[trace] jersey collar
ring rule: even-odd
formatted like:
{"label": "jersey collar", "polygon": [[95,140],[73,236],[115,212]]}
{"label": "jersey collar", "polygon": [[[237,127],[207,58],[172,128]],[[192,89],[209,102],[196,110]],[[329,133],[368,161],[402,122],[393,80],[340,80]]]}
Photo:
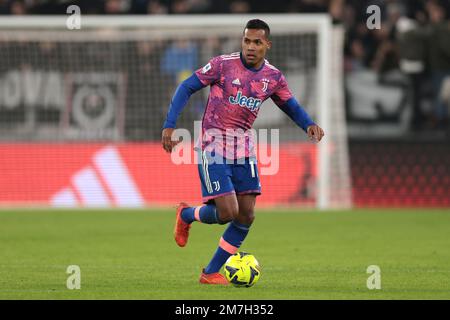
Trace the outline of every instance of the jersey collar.
{"label": "jersey collar", "polygon": [[252,67],[247,64],[243,58],[242,53],[241,51],[240,54],[240,59],[244,67],[249,70],[254,72],[258,72],[258,71],[262,70],[265,64],[265,60],[264,59],[263,63],[260,68],[257,69]]}

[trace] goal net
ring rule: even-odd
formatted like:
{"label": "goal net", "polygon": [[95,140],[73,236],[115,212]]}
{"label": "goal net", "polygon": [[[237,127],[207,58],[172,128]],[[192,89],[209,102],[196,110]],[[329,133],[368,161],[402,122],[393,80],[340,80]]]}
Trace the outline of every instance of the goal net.
{"label": "goal net", "polygon": [[[180,201],[199,203],[201,199],[200,188],[196,164],[175,164],[163,150],[160,143],[162,127],[170,100],[178,84],[215,56],[239,51],[243,28],[247,21],[256,17],[244,15],[226,15],[190,16],[89,16],[81,18],[81,29],[67,30],[65,17],[5,17],[0,20],[0,206],[132,207],[173,205]],[[268,154],[259,157],[259,167],[263,193],[258,199],[259,206],[293,206],[327,208],[350,207],[352,202],[342,82],[342,54],[343,30],[332,26],[327,15],[289,14],[258,16],[270,25],[273,45],[266,59],[283,72],[295,96],[326,134],[321,143],[315,144],[269,99],[262,105],[255,127],[261,141],[268,137]],[[192,133],[192,140],[182,144],[193,144],[195,123],[201,120],[209,90],[205,88],[191,97],[176,126]]]}

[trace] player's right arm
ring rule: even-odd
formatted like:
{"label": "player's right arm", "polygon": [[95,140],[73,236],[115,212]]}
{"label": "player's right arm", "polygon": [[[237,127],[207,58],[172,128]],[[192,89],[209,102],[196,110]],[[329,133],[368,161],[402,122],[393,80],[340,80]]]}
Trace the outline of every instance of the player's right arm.
{"label": "player's right arm", "polygon": [[197,91],[203,88],[204,86],[195,73],[180,84],[173,95],[165,121],[163,125],[162,138],[162,146],[165,151],[170,153],[172,150],[180,141],[172,141],[171,137],[174,130],[176,126],[176,122],[183,109],[186,105],[191,95]]}
{"label": "player's right arm", "polygon": [[162,137],[162,145],[164,150],[170,153],[173,149],[180,141],[171,141],[172,134],[176,127],[176,122],[183,109],[186,105],[191,95],[197,91],[211,84],[220,78],[221,61],[219,56],[210,60],[208,64],[198,70],[180,84],[175,92],[174,96],[172,97],[168,112],[163,126]]}

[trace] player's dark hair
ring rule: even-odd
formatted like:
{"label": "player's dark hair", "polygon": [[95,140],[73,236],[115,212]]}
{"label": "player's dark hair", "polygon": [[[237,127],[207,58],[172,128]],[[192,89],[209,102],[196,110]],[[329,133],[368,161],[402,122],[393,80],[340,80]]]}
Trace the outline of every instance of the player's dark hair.
{"label": "player's dark hair", "polygon": [[247,29],[261,29],[265,31],[265,34],[268,39],[270,35],[270,29],[267,23],[259,19],[251,19],[253,20],[249,20],[246,25],[244,30]]}

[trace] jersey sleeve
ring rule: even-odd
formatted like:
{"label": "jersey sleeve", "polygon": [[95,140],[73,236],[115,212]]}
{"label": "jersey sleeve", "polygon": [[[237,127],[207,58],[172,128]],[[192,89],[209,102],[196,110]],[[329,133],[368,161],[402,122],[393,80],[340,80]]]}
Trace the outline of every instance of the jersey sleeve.
{"label": "jersey sleeve", "polygon": [[163,128],[176,128],[176,122],[179,116],[183,109],[186,105],[191,95],[197,91],[204,87],[195,74],[194,74],[182,82],[178,87],[173,97],[172,98]]}
{"label": "jersey sleeve", "polygon": [[271,98],[277,106],[280,106],[286,103],[289,99],[293,97],[293,95],[291,91],[288,86],[288,84],[283,74],[282,73],[276,90],[275,91],[271,96]]}
{"label": "jersey sleeve", "polygon": [[200,81],[204,86],[207,86],[219,80],[220,78],[221,71],[222,67],[222,61],[219,55],[219,57],[212,58],[206,65],[199,69],[195,71],[195,73]]}

